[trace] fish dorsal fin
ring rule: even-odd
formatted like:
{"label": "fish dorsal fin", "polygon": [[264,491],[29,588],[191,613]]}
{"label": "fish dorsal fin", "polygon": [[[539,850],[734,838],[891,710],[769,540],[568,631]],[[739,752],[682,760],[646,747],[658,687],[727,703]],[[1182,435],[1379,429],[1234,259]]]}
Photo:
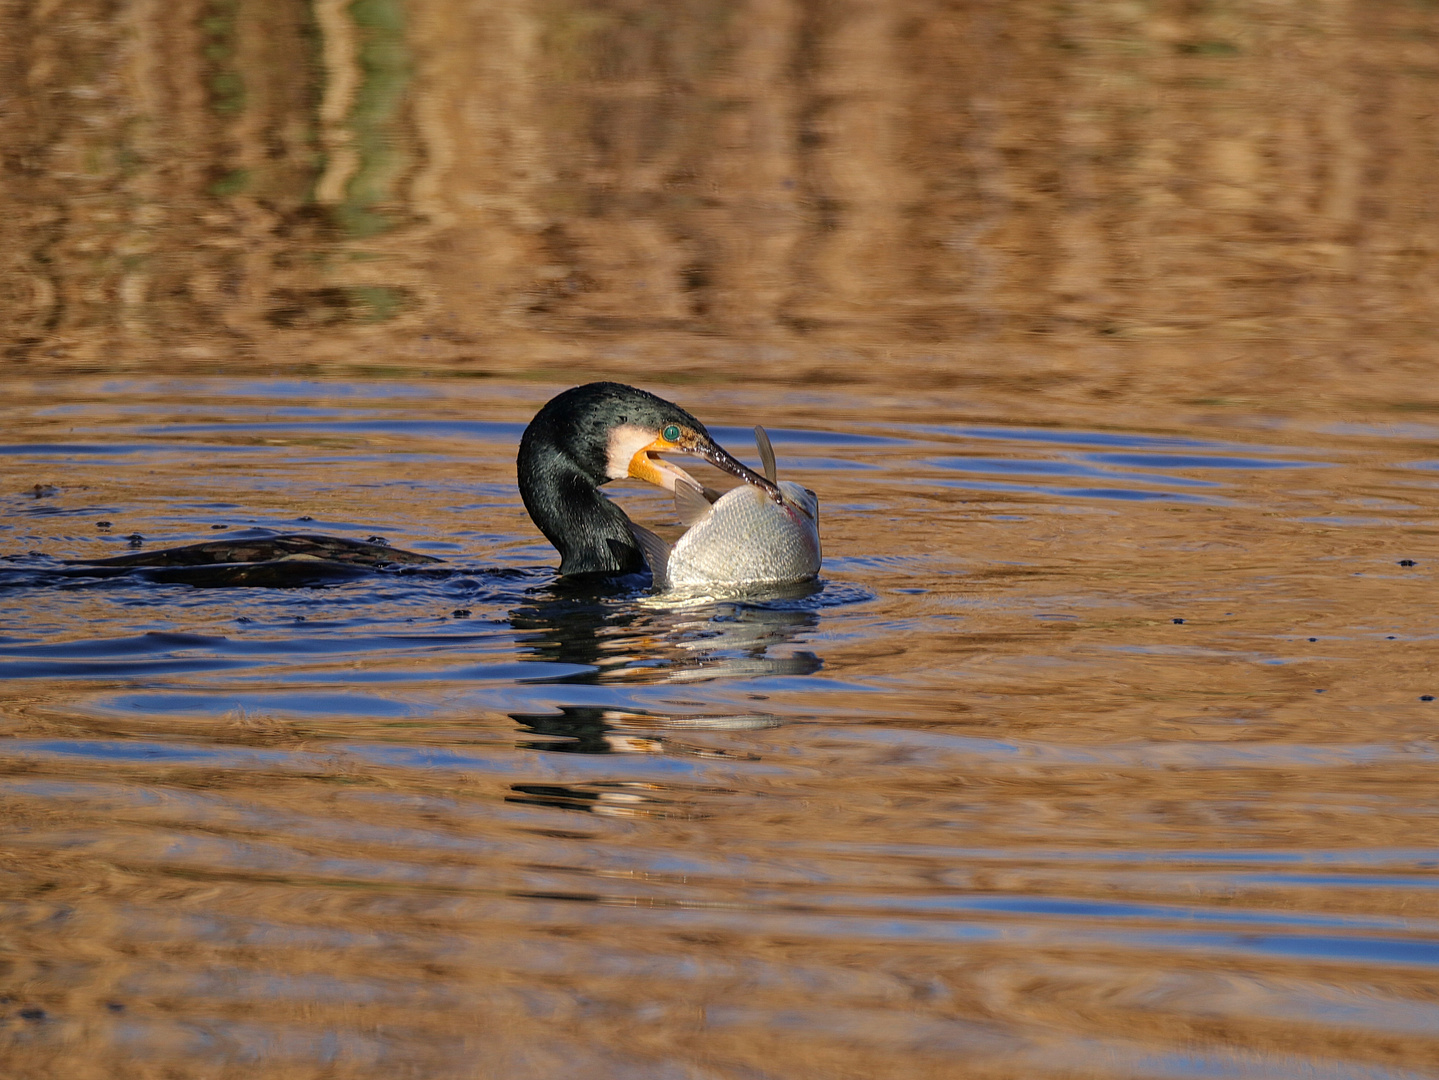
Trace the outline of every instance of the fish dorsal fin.
{"label": "fish dorsal fin", "polygon": [[658,590],[664,589],[668,582],[668,564],[671,552],[670,546],[656,534],[630,521],[631,532],[651,572],[654,582],[654,587]]}
{"label": "fish dorsal fin", "polygon": [[682,479],[677,479],[674,488],[674,499],[677,512],[685,526],[689,527],[710,511],[712,502],[707,497],[707,492],[699,487]]}
{"label": "fish dorsal fin", "polygon": [[761,459],[765,476],[772,483],[777,483],[777,465],[772,445],[766,430],[757,424],[754,430],[758,449]]}

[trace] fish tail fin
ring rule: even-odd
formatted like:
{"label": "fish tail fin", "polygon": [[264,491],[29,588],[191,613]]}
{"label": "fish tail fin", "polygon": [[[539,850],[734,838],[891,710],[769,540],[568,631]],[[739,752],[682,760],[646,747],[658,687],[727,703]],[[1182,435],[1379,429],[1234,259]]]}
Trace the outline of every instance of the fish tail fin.
{"label": "fish tail fin", "polygon": [[777,466],[774,451],[769,437],[766,431],[762,426],[756,425],[754,429],[756,443],[761,459],[765,476],[772,484],[777,482]]}
{"label": "fish tail fin", "polygon": [[674,500],[677,513],[685,526],[691,526],[710,511],[712,501],[708,497],[707,491],[682,479],[677,479],[674,488]]}
{"label": "fish tail fin", "polygon": [[631,522],[630,529],[651,572],[656,590],[663,590],[668,585],[668,564],[671,552],[670,546],[657,535],[644,527]]}

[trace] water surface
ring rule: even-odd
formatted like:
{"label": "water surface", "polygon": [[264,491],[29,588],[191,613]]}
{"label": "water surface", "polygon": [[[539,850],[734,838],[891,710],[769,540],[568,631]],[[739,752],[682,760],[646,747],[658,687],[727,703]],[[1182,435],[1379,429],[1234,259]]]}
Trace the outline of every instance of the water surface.
{"label": "water surface", "polygon": [[[1439,1052],[1439,860],[1432,550],[1439,510],[1431,430],[1236,420],[1199,409],[1142,425],[1001,413],[953,398],[916,411],[832,392],[657,389],[699,410],[724,444],[752,460],[747,424],[767,424],[785,474],[819,491],[827,562],[819,585],[774,598],[665,609],[631,589],[596,596],[555,585],[555,555],[526,519],[512,477],[517,433],[556,385],[415,378],[375,383],[293,380],[35,380],[15,392],[0,461],[0,787],[6,940],[0,1044],[21,1075],[468,1077],[1431,1077]],[[78,574],[63,561],[269,531],[375,537],[446,561],[308,588],[208,589]],[[636,519],[662,528],[677,523],[666,501],[633,485],[611,488]]]}

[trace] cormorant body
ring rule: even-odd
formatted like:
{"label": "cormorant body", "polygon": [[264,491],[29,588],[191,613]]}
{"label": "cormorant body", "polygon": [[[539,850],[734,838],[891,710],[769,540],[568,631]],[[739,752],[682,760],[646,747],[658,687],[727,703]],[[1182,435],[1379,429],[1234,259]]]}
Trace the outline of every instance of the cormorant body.
{"label": "cormorant body", "polygon": [[[701,488],[684,470],[658,456],[663,453],[695,455],[780,499],[779,489],[720,448],[701,423],[684,409],[646,391],[613,382],[596,382],[564,391],[545,405],[523,433],[517,462],[519,486],[528,514],[561,555],[560,575],[567,577],[624,574],[645,571],[646,564],[625,513],[597,489],[610,480],[634,476],[674,492],[677,481]],[[139,573],[154,580],[213,586],[314,584],[392,565],[437,563],[443,560],[374,543],[307,534],[240,537],[97,560],[69,560],[70,564],[98,568],[99,577]],[[702,488],[712,502],[719,494]]]}

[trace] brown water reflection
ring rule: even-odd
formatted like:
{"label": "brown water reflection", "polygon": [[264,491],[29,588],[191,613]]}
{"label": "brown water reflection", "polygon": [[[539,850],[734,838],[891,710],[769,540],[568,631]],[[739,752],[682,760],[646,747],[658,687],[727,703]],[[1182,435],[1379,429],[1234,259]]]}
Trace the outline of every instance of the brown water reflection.
{"label": "brown water reflection", "polygon": [[[6,398],[0,479],[0,1067],[6,1077],[953,1077],[1435,1077],[1439,1040],[1433,553],[1439,473],[1432,352],[1438,221],[1432,209],[1439,37],[1433,5],[850,3],[460,3],[455,0],[45,0],[0,6],[0,290]],[[689,406],[739,451],[757,420],[773,433],[783,468],[824,498],[825,582],[811,595],[676,610],[562,590],[514,489],[513,453],[523,422],[558,387],[598,375],[642,383]],[[392,542],[448,561],[315,589],[204,589],[76,576],[59,561],[297,528]],[[623,492],[637,519],[664,524],[671,510],[655,495]]]}
{"label": "brown water reflection", "polygon": [[1231,396],[1295,406],[1317,391],[1367,401],[1434,401],[1428,372],[1439,226],[1431,206],[1439,32],[1427,3],[1294,5],[1090,4],[1063,10],[989,3],[516,4],[482,7],[445,0],[187,0],[181,4],[73,2],[7,6],[0,16],[5,187],[0,233],[10,355],[48,364],[450,366],[476,372],[655,367],[692,376],[869,381],[881,359],[885,381],[1061,388],[1148,400]]}

